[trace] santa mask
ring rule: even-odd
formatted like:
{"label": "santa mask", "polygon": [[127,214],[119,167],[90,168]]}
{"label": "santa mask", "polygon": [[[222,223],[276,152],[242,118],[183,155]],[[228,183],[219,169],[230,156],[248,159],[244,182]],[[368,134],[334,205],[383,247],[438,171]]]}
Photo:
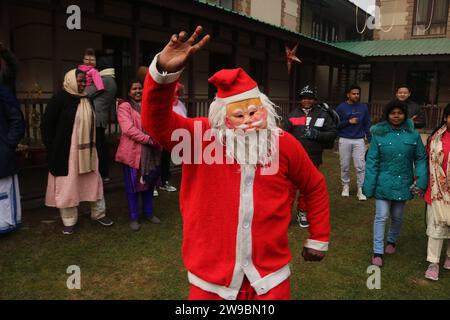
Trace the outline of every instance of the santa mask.
{"label": "santa mask", "polygon": [[228,129],[240,129],[246,132],[258,131],[259,129],[263,129],[267,128],[267,111],[259,98],[253,98],[230,103],[226,107],[226,119],[225,123]]}

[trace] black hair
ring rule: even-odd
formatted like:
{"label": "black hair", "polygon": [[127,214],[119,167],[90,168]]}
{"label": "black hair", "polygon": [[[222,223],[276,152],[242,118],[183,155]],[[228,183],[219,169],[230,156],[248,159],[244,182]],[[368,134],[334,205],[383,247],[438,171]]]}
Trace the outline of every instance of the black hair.
{"label": "black hair", "polygon": [[140,81],[136,79],[132,79],[132,81],[131,79],[127,87],[127,94],[130,91],[133,84],[138,83],[142,85],[140,86],[143,86],[141,82]]}
{"label": "black hair", "polygon": [[442,120],[440,124],[435,128],[429,136],[427,140],[427,144],[428,143],[432,136],[445,124],[446,124],[448,116],[450,116],[450,103],[448,103],[444,109],[443,112]]}
{"label": "black hair", "polygon": [[141,84],[142,88],[143,86],[143,85],[140,81],[136,79],[132,79],[128,84],[127,89],[126,96],[125,100],[130,101],[131,99],[129,95],[129,93],[133,84],[137,83]]}
{"label": "black hair", "polygon": [[397,86],[395,92],[399,92],[397,91],[401,88],[405,88],[408,89],[409,92],[411,92],[411,89],[409,85],[405,84],[401,84]]}
{"label": "black hair", "polygon": [[361,87],[356,84],[353,84],[349,86],[346,91],[346,94],[349,94],[352,90],[357,89],[358,89],[359,93],[361,93]]}
{"label": "black hair", "polygon": [[407,103],[396,99],[391,101],[386,105],[384,109],[385,115],[385,120],[388,121],[390,112],[395,109],[397,108],[401,110],[405,115],[405,121],[406,121],[408,114],[408,107]]}
{"label": "black hair", "polygon": [[75,71],[76,75],[77,77],[78,75],[79,74],[85,74],[87,73],[79,69],[76,69],[76,73]]}
{"label": "black hair", "polygon": [[88,48],[86,49],[85,49],[84,53],[85,57],[87,55],[91,56],[95,56],[95,50],[92,48]]}
{"label": "black hair", "polygon": [[102,52],[98,54],[98,56],[96,66],[96,68],[100,71],[101,71],[108,68],[113,68],[114,66],[114,58],[112,55]]}

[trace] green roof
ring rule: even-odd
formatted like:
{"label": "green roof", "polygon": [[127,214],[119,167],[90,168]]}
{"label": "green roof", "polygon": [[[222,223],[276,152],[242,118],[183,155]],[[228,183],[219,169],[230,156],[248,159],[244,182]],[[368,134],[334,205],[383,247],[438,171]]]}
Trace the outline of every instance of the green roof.
{"label": "green roof", "polygon": [[441,38],[437,39],[425,39],[403,40],[384,40],[362,41],[340,42],[329,43],[336,47],[364,57],[389,56],[401,56],[424,55],[446,55],[450,54],[450,38]]}
{"label": "green roof", "polygon": [[[450,38],[421,39],[405,40],[379,40],[357,41],[329,42],[318,39],[305,34],[293,31],[281,26],[268,23],[242,13],[231,10],[218,5],[207,2],[207,0],[193,0],[196,2],[223,10],[236,15],[242,16],[246,18],[290,33],[320,43],[336,48],[349,53],[363,57],[407,56],[428,55],[450,55]],[[356,5],[349,1],[347,2]]]}
{"label": "green roof", "polygon": [[[266,25],[270,26],[277,29],[282,30],[289,33],[306,38],[315,42],[320,43],[327,45],[333,44],[332,43],[319,39],[313,37],[306,34],[290,30],[284,26],[282,26],[270,23],[247,15],[241,12],[238,12],[221,6],[213,3],[210,3],[205,0],[192,0],[195,2],[205,5],[223,10],[231,14],[237,15],[260,23]],[[349,52],[348,50],[342,49],[345,51]],[[353,4],[353,3],[349,1],[349,3]]]}

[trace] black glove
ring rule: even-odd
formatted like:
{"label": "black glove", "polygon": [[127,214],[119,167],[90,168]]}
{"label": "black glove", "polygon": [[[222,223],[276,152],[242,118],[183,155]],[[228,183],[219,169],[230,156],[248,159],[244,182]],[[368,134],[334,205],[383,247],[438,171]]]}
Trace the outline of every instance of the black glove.
{"label": "black glove", "polygon": [[314,140],[316,140],[317,139],[319,135],[319,131],[313,128],[309,127],[307,128],[306,128],[304,136],[309,139]]}

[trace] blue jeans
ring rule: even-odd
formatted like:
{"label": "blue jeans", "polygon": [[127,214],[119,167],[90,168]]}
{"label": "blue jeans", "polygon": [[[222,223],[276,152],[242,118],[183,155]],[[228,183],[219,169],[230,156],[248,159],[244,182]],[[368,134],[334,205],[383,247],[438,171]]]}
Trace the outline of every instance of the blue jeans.
{"label": "blue jeans", "polygon": [[376,211],[374,223],[374,232],[373,247],[374,253],[379,254],[384,254],[384,242],[385,228],[386,222],[391,215],[391,223],[388,234],[388,242],[392,243],[396,243],[399,235],[403,219],[403,214],[405,203],[407,201],[398,201],[384,200],[376,199]]}

